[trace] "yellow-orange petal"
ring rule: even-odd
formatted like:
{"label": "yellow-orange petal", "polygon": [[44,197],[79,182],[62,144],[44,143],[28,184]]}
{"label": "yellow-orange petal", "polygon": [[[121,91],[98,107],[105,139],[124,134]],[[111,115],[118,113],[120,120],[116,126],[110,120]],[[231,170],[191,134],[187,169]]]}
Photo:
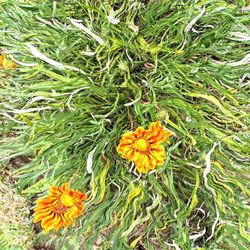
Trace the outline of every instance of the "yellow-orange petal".
{"label": "yellow-orange petal", "polygon": [[37,207],[36,208],[35,206],[34,211],[39,213],[42,212],[44,213],[49,211],[53,211],[53,207],[49,207],[39,206]]}
{"label": "yellow-orange petal", "polygon": [[156,157],[154,157],[150,154],[148,155],[150,164],[150,169],[151,169],[155,168],[157,164],[157,160],[154,158]]}
{"label": "yellow-orange petal", "polygon": [[126,156],[127,152],[128,152],[132,149],[130,145],[124,146],[121,145],[121,146],[118,152],[125,156]]}
{"label": "yellow-orange petal", "polygon": [[134,132],[125,132],[122,137],[122,140],[129,140],[127,139],[131,140],[129,139],[133,140],[137,138],[137,134]]}
{"label": "yellow-orange petal", "polygon": [[76,203],[75,206],[76,206],[78,211],[78,215],[80,215],[84,210],[84,205],[81,203]]}
{"label": "yellow-orange petal", "polygon": [[49,192],[54,196],[58,196],[62,194],[62,191],[60,190],[61,189],[55,186],[53,186],[51,187]]}
{"label": "yellow-orange petal", "polygon": [[147,155],[143,154],[141,154],[141,164],[147,166],[149,164],[149,160]]}
{"label": "yellow-orange petal", "polygon": [[145,134],[146,133],[144,128],[140,126],[141,127],[138,127],[134,133],[134,134],[136,138],[141,137],[143,137]]}
{"label": "yellow-orange petal", "polygon": [[120,140],[120,144],[118,144],[122,146],[121,147],[127,146],[132,144],[133,143],[135,139],[129,138],[127,139],[123,138]]}
{"label": "yellow-orange petal", "polygon": [[61,217],[64,228],[65,228],[69,227],[67,226],[71,224],[70,223],[69,224],[67,220],[64,215],[65,214],[61,214]]}
{"label": "yellow-orange petal", "polygon": [[130,149],[130,150],[125,153],[127,154],[123,154],[122,157],[130,160],[133,160],[135,156],[136,152],[132,149]]}
{"label": "yellow-orange petal", "polygon": [[164,163],[166,156],[163,154],[159,154],[159,153],[155,151],[151,151],[150,154],[150,156],[154,158],[157,162],[157,165],[162,165]]}
{"label": "yellow-orange petal", "polygon": [[53,228],[56,232],[57,231],[62,227],[63,223],[61,218],[59,214],[56,214],[53,222]]}
{"label": "yellow-orange petal", "polygon": [[134,151],[133,156],[132,158],[131,156],[131,160],[135,162],[136,161],[140,160],[141,159],[140,155],[141,157],[141,153]]}
{"label": "yellow-orange petal", "polygon": [[44,223],[46,230],[44,231],[48,231],[51,230],[55,227],[56,227],[58,223],[57,220],[58,222],[57,214],[55,214],[53,218],[50,220],[46,221],[45,225]]}
{"label": "yellow-orange petal", "polygon": [[64,192],[66,192],[69,188],[68,183],[65,183],[61,185],[60,189]]}
{"label": "yellow-orange petal", "polygon": [[36,223],[51,215],[53,212],[51,211],[47,211],[49,212],[41,213],[42,212],[36,213],[34,214],[34,218],[33,222]]}
{"label": "yellow-orange petal", "polygon": [[53,221],[54,217],[55,217],[55,213],[50,213],[52,214],[48,216],[43,219],[41,223],[41,227],[46,231],[48,231],[52,221]]}
{"label": "yellow-orange petal", "polygon": [[156,165],[152,164],[149,164],[148,167],[149,170],[151,170],[155,169]]}
{"label": "yellow-orange petal", "polygon": [[141,164],[141,162],[136,162],[138,163],[135,163],[136,168],[140,174],[141,173],[144,174],[148,172],[148,169],[146,165]]}
{"label": "yellow-orange petal", "polygon": [[150,143],[156,143],[166,141],[168,141],[170,136],[172,135],[172,132],[165,130],[163,126],[162,126],[160,122],[153,122],[155,123],[151,123],[149,130],[147,130],[147,132],[146,136],[148,139]]}
{"label": "yellow-orange petal", "polygon": [[47,206],[52,206],[56,205],[57,201],[57,198],[53,196],[53,197],[51,196],[46,197],[48,198],[37,200],[37,205],[42,206],[49,207]]}
{"label": "yellow-orange petal", "polygon": [[[79,197],[80,201],[82,201],[86,199],[87,198],[86,194],[82,193],[78,191],[77,192],[77,196]],[[82,203],[81,202],[81,204],[82,204]]]}

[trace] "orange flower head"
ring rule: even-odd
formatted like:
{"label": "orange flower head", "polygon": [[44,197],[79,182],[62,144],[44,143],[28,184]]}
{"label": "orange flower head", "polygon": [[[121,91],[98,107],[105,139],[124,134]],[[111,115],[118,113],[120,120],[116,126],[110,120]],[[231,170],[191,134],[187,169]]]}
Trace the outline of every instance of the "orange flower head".
{"label": "orange flower head", "polygon": [[84,205],[83,205],[82,201],[86,199],[86,195],[76,190],[69,189],[68,184],[66,183],[60,187],[52,186],[50,189],[50,194],[46,198],[37,200],[36,204],[38,204],[34,210],[35,211],[34,216],[34,223],[41,221],[41,227],[46,231],[52,230],[58,231],[61,227],[67,228],[77,217],[81,215],[84,209]]}
{"label": "orange flower head", "polygon": [[5,54],[0,54],[0,69],[2,68],[6,70],[10,70],[15,68],[16,66],[14,63],[6,59],[6,58]]}
{"label": "orange flower head", "polygon": [[131,132],[127,132],[123,135],[117,148],[118,153],[120,153],[123,158],[133,161],[137,169],[141,173],[146,173],[150,170],[152,170],[158,165],[162,165],[164,162],[166,157],[164,148],[162,144],[164,141],[169,143],[169,138],[173,133],[164,129],[160,122],[152,122],[148,130],[146,130],[142,127],[138,127],[135,131]]}

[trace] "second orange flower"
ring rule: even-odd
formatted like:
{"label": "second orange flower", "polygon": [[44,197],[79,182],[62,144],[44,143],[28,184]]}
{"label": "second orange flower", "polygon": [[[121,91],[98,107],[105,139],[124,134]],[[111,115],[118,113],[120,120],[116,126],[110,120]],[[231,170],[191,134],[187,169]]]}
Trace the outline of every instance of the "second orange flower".
{"label": "second orange flower", "polygon": [[166,158],[165,150],[162,144],[164,141],[169,143],[169,138],[173,133],[164,129],[160,122],[153,122],[147,130],[142,127],[138,127],[135,131],[131,132],[127,132],[123,135],[117,148],[118,153],[120,153],[123,158],[130,160],[134,163],[137,169],[140,173],[146,173],[150,170],[154,170],[157,165],[162,165]]}
{"label": "second orange flower", "polygon": [[37,200],[37,205],[35,209],[34,218],[34,223],[41,221],[41,227],[46,231],[53,230],[57,231],[62,227],[66,228],[73,223],[76,218],[81,215],[84,209],[84,204],[83,206],[82,201],[86,199],[86,195],[77,190],[69,189],[67,182],[60,187],[52,186],[50,189],[50,194],[46,198]]}

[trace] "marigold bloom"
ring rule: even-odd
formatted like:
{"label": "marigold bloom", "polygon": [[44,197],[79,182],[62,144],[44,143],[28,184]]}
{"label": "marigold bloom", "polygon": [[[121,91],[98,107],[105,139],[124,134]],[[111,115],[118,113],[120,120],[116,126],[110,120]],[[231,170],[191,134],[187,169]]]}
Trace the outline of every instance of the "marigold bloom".
{"label": "marigold bloom", "polygon": [[74,220],[76,218],[83,212],[84,208],[82,201],[86,199],[86,195],[76,190],[69,189],[68,184],[66,183],[60,187],[52,186],[50,189],[50,194],[45,198],[36,201],[37,207],[33,210],[35,211],[34,216],[34,223],[41,221],[41,226],[46,232],[53,229],[56,231],[62,227],[67,228]]}
{"label": "marigold bloom", "polygon": [[127,132],[123,135],[117,148],[118,153],[120,153],[123,158],[133,161],[137,169],[141,173],[146,173],[150,170],[152,170],[158,165],[162,165],[166,158],[164,146],[162,144],[164,141],[169,143],[169,138],[173,133],[164,129],[160,122],[152,122],[148,130],[146,130],[142,127],[138,127],[135,131],[131,132]]}
{"label": "marigold bloom", "polygon": [[6,59],[6,58],[5,54],[0,54],[0,69],[2,68],[6,70],[10,70],[15,68],[16,66],[14,63]]}

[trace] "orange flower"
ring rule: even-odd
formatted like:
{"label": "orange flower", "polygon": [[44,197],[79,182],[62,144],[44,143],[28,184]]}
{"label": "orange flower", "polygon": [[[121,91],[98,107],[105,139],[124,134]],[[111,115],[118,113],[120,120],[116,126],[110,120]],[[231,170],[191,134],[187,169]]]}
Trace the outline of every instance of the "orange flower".
{"label": "orange flower", "polygon": [[169,143],[169,138],[173,133],[164,129],[160,122],[153,122],[148,130],[146,130],[142,127],[138,127],[135,132],[127,132],[123,135],[117,148],[118,153],[122,154],[122,157],[127,159],[133,161],[137,169],[141,173],[146,173],[150,170],[152,170],[158,165],[162,165],[166,158],[164,146],[161,143],[165,141]]}
{"label": "orange flower", "polygon": [[2,68],[6,70],[10,70],[15,68],[16,66],[14,63],[6,59],[6,58],[5,54],[0,54],[0,69]]}
{"label": "orange flower", "polygon": [[45,198],[36,201],[37,207],[33,210],[35,211],[34,216],[34,223],[41,221],[41,226],[46,232],[53,229],[56,231],[62,227],[67,228],[74,220],[76,218],[83,212],[84,208],[82,201],[86,199],[86,195],[76,190],[69,189],[67,182],[60,187],[52,186],[50,189],[50,194]]}

